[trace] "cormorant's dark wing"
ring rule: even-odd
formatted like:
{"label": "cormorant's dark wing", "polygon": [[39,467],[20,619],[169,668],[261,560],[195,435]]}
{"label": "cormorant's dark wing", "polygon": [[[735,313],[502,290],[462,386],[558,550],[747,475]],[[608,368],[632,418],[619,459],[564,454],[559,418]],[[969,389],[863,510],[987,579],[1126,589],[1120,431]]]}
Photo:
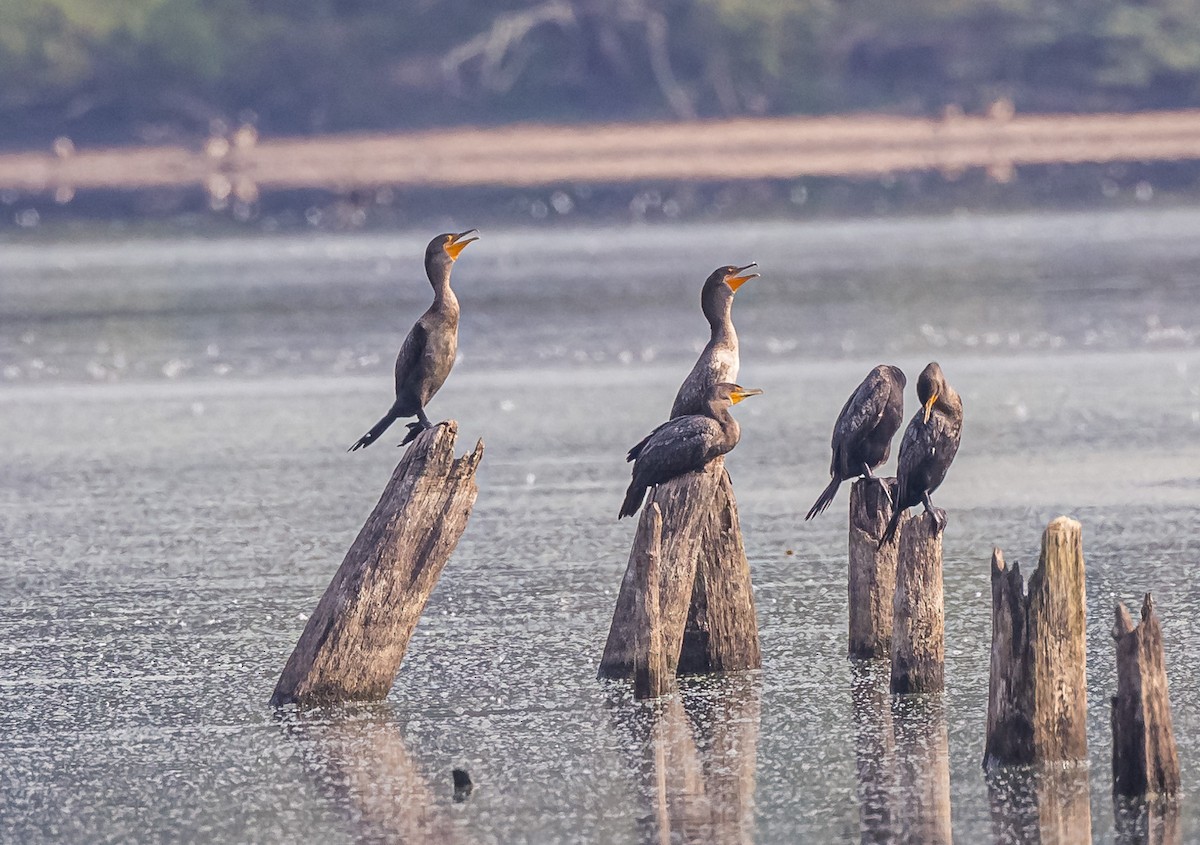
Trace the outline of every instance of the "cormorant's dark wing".
{"label": "cormorant's dark wing", "polygon": [[397,356],[395,367],[396,390],[398,398],[404,387],[405,380],[417,371],[428,349],[427,332],[422,322],[418,321],[412,327],[402,344]]}
{"label": "cormorant's dark wing", "polygon": [[[928,454],[930,429],[923,419],[924,413],[922,408],[914,416],[906,429],[900,445],[897,472],[897,495],[894,504],[897,510],[911,506],[910,493],[910,483],[919,472]],[[911,490],[918,498],[923,491]]]}
{"label": "cormorant's dark wing", "polygon": [[647,486],[657,484],[686,473],[703,468],[721,437],[721,430],[716,421],[704,416],[693,415],[676,418],[658,427],[643,447],[634,467],[634,476]]}
{"label": "cormorant's dark wing", "polygon": [[648,442],[662,429],[669,424],[670,420],[666,423],[661,424],[657,427],[649,434],[636,444],[627,452],[626,462],[633,462],[638,458]]}
{"label": "cormorant's dark wing", "polygon": [[882,421],[890,394],[890,383],[877,369],[873,369],[847,400],[836,420],[831,440],[832,454],[830,473],[835,478],[842,472],[842,453],[853,450],[854,445]]}
{"label": "cormorant's dark wing", "polygon": [[859,386],[843,408],[835,427],[835,444],[839,435],[849,438],[874,429],[884,417],[891,391],[891,386],[887,379],[877,370],[873,370]]}

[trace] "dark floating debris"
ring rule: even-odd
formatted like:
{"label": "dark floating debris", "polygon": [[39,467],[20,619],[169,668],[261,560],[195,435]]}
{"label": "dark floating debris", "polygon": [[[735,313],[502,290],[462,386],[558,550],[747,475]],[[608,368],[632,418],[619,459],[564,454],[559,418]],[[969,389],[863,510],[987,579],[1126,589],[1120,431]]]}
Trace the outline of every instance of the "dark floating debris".
{"label": "dark floating debris", "polygon": [[464,769],[458,768],[452,769],[452,775],[454,786],[454,800],[457,802],[465,801],[471,794],[473,790],[473,783],[468,772]]}

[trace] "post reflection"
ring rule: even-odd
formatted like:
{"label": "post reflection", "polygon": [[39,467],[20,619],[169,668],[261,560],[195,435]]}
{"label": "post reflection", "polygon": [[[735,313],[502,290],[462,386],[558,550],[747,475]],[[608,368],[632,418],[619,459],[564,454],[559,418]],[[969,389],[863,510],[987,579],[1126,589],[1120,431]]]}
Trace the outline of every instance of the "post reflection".
{"label": "post reflection", "polygon": [[1086,765],[1049,765],[1042,767],[1007,767],[987,773],[989,804],[994,839],[1000,845],[1087,845],[1092,842],[1091,829],[1089,771]]}
{"label": "post reflection", "polygon": [[1116,845],[1181,845],[1183,840],[1180,831],[1180,810],[1178,801],[1170,798],[1153,798],[1114,796],[1115,838]]}
{"label": "post reflection", "polygon": [[450,796],[440,803],[411,755],[392,709],[386,704],[308,712],[294,712],[282,717],[286,732],[297,742],[303,761],[318,788],[329,802],[345,811],[358,840],[406,843],[457,843],[464,841],[443,808]]}
{"label": "post reflection", "polygon": [[889,688],[889,673],[886,661],[862,661],[851,664],[858,791],[860,806],[860,836],[862,843],[948,843],[952,842],[949,779],[948,731],[941,695],[892,697]]}
{"label": "post reflection", "polygon": [[755,673],[740,673],[714,681],[706,681],[648,705],[623,700],[614,704],[614,719],[630,738],[636,792],[642,807],[638,822],[639,841],[665,843],[752,843],[754,838],[754,800],[757,745],[760,722],[761,685]]}

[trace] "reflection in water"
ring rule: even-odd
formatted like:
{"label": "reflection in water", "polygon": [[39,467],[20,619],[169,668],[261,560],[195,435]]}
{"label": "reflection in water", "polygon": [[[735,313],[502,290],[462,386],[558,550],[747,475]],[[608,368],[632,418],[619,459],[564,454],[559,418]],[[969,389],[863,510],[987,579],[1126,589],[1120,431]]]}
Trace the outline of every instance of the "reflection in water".
{"label": "reflection in water", "polygon": [[1139,797],[1114,796],[1114,811],[1116,826],[1116,845],[1179,845],[1183,841],[1180,832],[1180,810],[1178,801],[1170,798],[1150,799]]}
{"label": "reflection in water", "polygon": [[629,734],[639,755],[629,762],[636,773],[636,791],[643,808],[639,815],[639,841],[665,843],[751,843],[754,838],[754,797],[757,744],[759,731],[761,687],[756,673],[740,673],[686,688],[681,693],[645,705],[623,700],[614,702],[614,720]]}
{"label": "reflection in water", "polygon": [[997,843],[1017,843],[1035,845],[1088,845],[1092,840],[1089,782],[1089,770],[1085,764],[1036,767],[1003,767],[987,773],[988,796],[994,838]]}
{"label": "reflection in water", "polygon": [[941,695],[892,697],[889,690],[889,671],[885,661],[857,661],[852,664],[856,755],[862,842],[947,843],[952,842],[949,779],[948,731]]}
{"label": "reflection in water", "polygon": [[296,741],[306,768],[323,795],[335,806],[352,809],[351,820],[356,840],[407,843],[455,843],[464,841],[449,818],[440,810],[432,790],[410,754],[391,708],[385,704],[363,708],[334,708],[310,713],[292,712],[280,715],[287,733]]}

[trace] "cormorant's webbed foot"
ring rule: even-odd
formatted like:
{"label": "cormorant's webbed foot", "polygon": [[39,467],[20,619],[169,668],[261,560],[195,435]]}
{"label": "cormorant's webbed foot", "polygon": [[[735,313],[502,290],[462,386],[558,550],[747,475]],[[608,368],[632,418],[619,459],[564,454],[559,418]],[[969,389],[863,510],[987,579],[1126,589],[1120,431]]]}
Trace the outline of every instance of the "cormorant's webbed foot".
{"label": "cormorant's webbed foot", "polygon": [[434,426],[423,424],[420,421],[407,424],[408,433],[398,445],[402,447],[412,442],[420,434],[424,431]]}
{"label": "cormorant's webbed foot", "polygon": [[926,512],[932,515],[938,534],[944,532],[947,522],[947,516],[946,511],[933,505],[928,494],[926,492],[923,496],[923,502]]}

